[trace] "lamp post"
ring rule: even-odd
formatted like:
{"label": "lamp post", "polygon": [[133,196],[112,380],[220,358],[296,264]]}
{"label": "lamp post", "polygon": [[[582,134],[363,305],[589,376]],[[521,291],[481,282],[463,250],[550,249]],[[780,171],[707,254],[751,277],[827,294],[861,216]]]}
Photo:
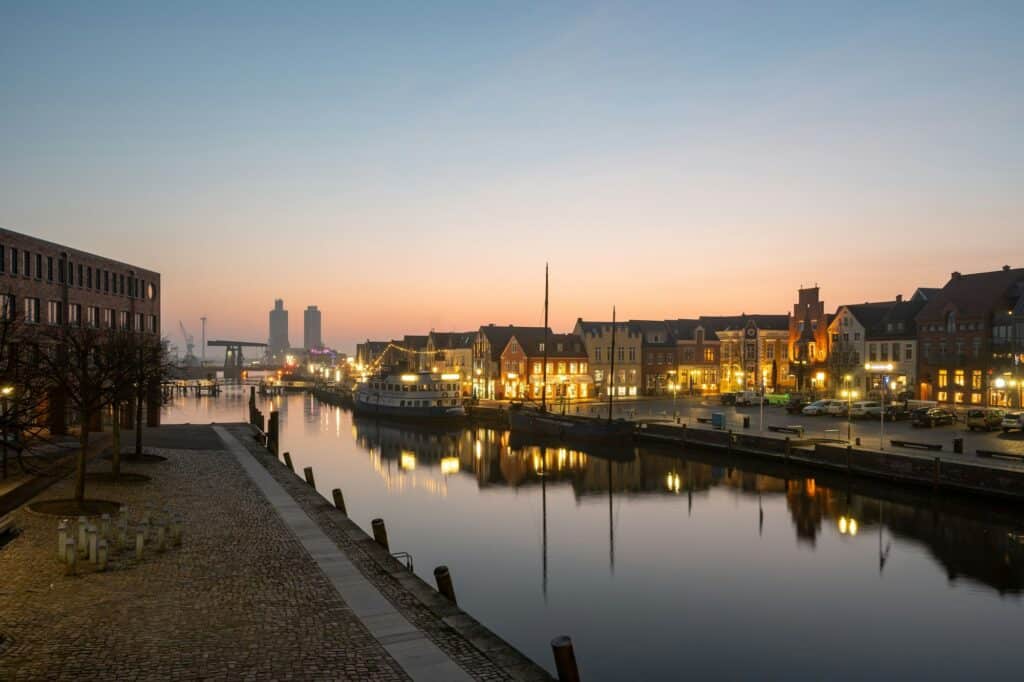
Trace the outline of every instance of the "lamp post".
{"label": "lamp post", "polygon": [[8,408],[8,398],[13,392],[13,387],[9,386],[5,386],[0,389],[0,401],[2,409],[2,422],[0,422],[0,438],[2,438],[2,475],[5,480],[7,477],[7,461],[8,457],[7,448],[7,430]]}
{"label": "lamp post", "polygon": [[852,442],[852,418],[851,414],[852,402],[858,395],[856,390],[852,389],[852,377],[849,375],[844,375],[844,386],[848,386],[841,393],[842,397],[846,398],[848,403],[847,415],[848,421],[848,442]]}
{"label": "lamp post", "polygon": [[679,384],[673,381],[669,381],[669,390],[671,391],[673,398],[673,419],[678,419],[677,403],[676,403]]}
{"label": "lamp post", "polygon": [[881,408],[880,415],[880,450],[884,450],[884,430],[886,406],[885,402],[886,398],[887,387],[886,374],[893,371],[894,365],[891,363],[882,364],[869,362],[864,365],[866,372],[879,375],[880,381]]}

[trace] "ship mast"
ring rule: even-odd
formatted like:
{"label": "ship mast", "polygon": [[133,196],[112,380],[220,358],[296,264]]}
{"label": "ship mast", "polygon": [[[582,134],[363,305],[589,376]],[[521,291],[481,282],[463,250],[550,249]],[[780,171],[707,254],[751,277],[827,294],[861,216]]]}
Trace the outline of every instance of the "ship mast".
{"label": "ship mast", "polygon": [[608,381],[608,421],[612,422],[613,404],[614,377],[615,367],[615,350],[616,328],[616,313],[615,306],[613,306],[612,325],[610,371]]}
{"label": "ship mast", "polygon": [[547,383],[546,379],[547,373],[548,321],[549,294],[548,279],[548,265],[546,262],[545,267],[545,287],[544,310],[543,354],[542,377],[542,389],[541,412],[546,412],[546,391]]}

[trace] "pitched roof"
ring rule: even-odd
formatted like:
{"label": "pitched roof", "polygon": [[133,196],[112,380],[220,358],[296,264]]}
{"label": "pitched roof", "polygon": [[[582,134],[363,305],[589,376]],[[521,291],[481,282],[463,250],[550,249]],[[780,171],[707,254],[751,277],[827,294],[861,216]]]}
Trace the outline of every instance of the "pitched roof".
{"label": "pitched roof", "polygon": [[[587,352],[580,338],[574,334],[554,334],[549,332],[547,336],[547,357],[551,358],[568,357],[587,357]],[[527,357],[536,358],[544,355],[544,351],[541,346],[545,341],[544,328],[522,328],[513,335],[515,339],[519,344]]]}
{"label": "pitched roof", "polygon": [[479,328],[479,333],[485,336],[490,345],[490,350],[491,360],[496,361],[500,359],[501,354],[508,342],[514,334],[522,332],[528,333],[534,331],[543,333],[544,327],[522,327],[510,325],[506,326],[498,326],[490,324]]}
{"label": "pitched roof", "polygon": [[942,290],[928,300],[917,316],[918,320],[938,321],[942,319],[946,307],[952,305],[961,317],[983,317],[995,309],[1003,308],[1008,309],[1015,300],[1014,289],[1018,282],[1024,280],[1024,268],[1013,269],[1007,267],[997,271],[963,275],[955,272]]}
{"label": "pitched roof", "polygon": [[402,345],[406,348],[412,350],[422,350],[426,348],[428,336],[426,335],[405,335],[402,341]]}
{"label": "pitched roof", "polygon": [[474,342],[476,332],[471,331],[469,332],[430,332],[429,339],[435,349],[442,349],[446,350],[471,348]]}
{"label": "pitched roof", "polygon": [[789,330],[789,315],[755,314],[743,314],[735,316],[702,316],[699,320],[706,330],[713,332],[744,329],[751,320],[759,329],[770,330]]}

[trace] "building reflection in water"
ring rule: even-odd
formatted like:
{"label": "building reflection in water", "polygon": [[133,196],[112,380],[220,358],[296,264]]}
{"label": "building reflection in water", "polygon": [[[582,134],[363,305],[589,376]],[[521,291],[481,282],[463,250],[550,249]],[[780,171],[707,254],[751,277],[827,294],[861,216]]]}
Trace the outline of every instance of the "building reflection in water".
{"label": "building reflection in water", "polygon": [[765,500],[784,498],[798,543],[813,549],[826,531],[852,542],[876,533],[879,571],[883,572],[891,557],[894,540],[921,544],[945,571],[950,581],[966,578],[991,587],[1001,593],[1020,594],[1024,588],[1024,526],[1014,514],[988,515],[983,504],[959,507],[956,514],[909,500],[884,500],[822,486],[813,478],[785,479],[701,461],[697,453],[691,460],[643,449],[614,456],[549,445],[512,443],[509,432],[485,428],[450,430],[421,428],[354,418],[353,435],[358,445],[369,453],[374,470],[383,477],[389,490],[421,489],[444,497],[449,476],[472,476],[481,490],[494,487],[540,487],[542,515],[541,550],[542,589],[547,596],[548,556],[547,494],[549,486],[570,487],[577,500],[607,494],[609,571],[615,570],[615,497],[652,496],[686,497],[688,513],[714,488],[732,489],[742,495],[756,496],[758,535],[764,534]]}

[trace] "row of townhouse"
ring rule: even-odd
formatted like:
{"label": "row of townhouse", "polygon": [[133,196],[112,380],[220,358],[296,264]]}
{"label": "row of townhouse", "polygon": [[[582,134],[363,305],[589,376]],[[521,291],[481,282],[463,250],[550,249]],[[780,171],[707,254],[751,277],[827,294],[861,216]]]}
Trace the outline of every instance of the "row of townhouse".
{"label": "row of townhouse", "polygon": [[865,397],[915,398],[953,404],[1020,405],[1024,384],[1024,270],[1005,267],[998,271],[965,275],[954,273],[943,288],[919,288],[906,300],[901,294],[888,301],[843,304],[828,313],[817,286],[799,289],[791,312],[784,314],[746,314],[662,320],[601,321],[578,319],[571,334],[558,334],[540,327],[485,325],[472,332],[437,332],[385,342],[368,342],[357,347],[358,363],[460,373],[465,392],[486,399],[538,399],[546,378],[549,400],[619,396],[711,393],[747,390],[774,392],[794,391],[828,397],[849,390]]}

